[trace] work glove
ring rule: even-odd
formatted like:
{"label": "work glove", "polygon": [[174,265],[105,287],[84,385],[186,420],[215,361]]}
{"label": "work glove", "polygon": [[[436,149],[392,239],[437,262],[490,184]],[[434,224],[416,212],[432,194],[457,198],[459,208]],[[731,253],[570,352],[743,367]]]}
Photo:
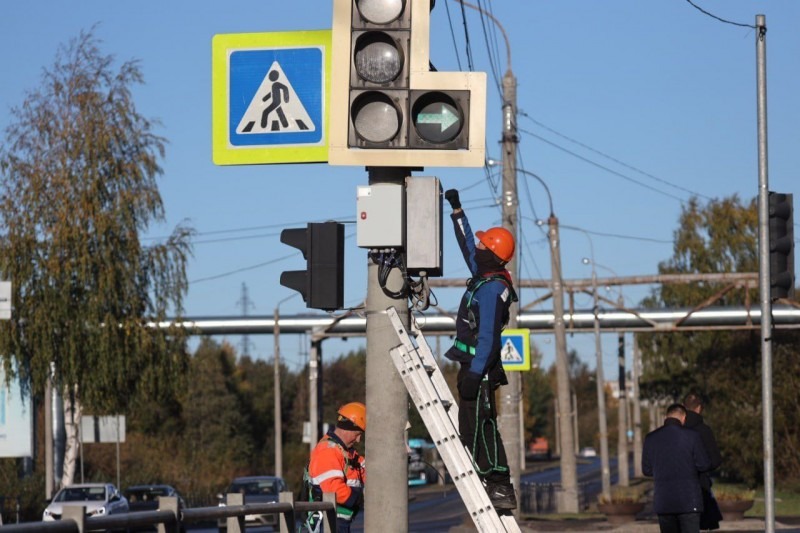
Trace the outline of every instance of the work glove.
{"label": "work glove", "polygon": [[455,189],[450,189],[445,192],[445,198],[450,204],[453,210],[461,208],[461,205],[458,191]]}
{"label": "work glove", "polygon": [[471,372],[467,372],[465,376],[458,385],[458,390],[459,394],[463,400],[472,401],[476,400],[478,396],[481,382],[482,380],[482,376],[475,374]]}

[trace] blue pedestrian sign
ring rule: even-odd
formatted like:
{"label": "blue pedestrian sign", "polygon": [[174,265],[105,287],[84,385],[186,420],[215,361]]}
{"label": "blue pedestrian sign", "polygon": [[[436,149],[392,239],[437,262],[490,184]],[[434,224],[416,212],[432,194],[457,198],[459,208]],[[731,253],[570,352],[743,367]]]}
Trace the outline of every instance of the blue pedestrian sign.
{"label": "blue pedestrian sign", "polygon": [[213,161],[218,165],[320,162],[327,162],[327,98],[330,74],[330,30],[216,35],[213,41]]}
{"label": "blue pedestrian sign", "polygon": [[501,360],[504,370],[509,371],[527,371],[531,369],[530,346],[530,329],[509,329],[502,332],[501,337]]}

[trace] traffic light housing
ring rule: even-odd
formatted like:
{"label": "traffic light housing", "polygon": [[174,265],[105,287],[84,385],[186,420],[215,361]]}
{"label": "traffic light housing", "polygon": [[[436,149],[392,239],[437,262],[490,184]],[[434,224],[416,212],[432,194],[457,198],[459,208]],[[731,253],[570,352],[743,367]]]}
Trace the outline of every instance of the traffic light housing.
{"label": "traffic light housing", "polygon": [[769,240],[770,262],[770,296],[772,300],[780,298],[794,298],[794,260],[793,203],[793,194],[782,194],[769,191]]}
{"label": "traffic light housing", "polygon": [[427,166],[478,167],[485,165],[485,143],[486,74],[473,72],[432,72],[429,55],[430,11],[433,0],[334,0],[330,124],[329,163],[333,165],[358,165],[378,167],[423,167]]}
{"label": "traffic light housing", "polygon": [[329,311],[343,308],[344,282],[344,224],[332,222],[309,223],[306,228],[295,228],[282,230],[280,238],[281,242],[300,250],[306,260],[306,270],[286,271],[281,273],[280,284],[299,292],[306,303],[307,307]]}

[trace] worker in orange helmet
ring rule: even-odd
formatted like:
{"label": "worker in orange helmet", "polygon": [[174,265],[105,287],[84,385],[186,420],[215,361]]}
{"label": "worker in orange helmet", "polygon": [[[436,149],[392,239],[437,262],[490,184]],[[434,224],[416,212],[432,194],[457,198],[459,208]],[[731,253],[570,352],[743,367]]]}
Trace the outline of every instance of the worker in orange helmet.
{"label": "worker in orange helmet", "polygon": [[517,505],[504,446],[497,428],[495,389],[508,383],[501,361],[501,332],[508,322],[510,305],[517,300],[510,274],[504,266],[514,257],[515,241],[511,232],[501,227],[493,227],[485,231],[477,231],[474,236],[465,213],[461,207],[458,191],[450,188],[444,195],[453,209],[452,216],[456,237],[471,274],[466,291],[461,300],[456,321],[456,337],[453,345],[445,354],[447,358],[459,362],[461,366],[457,376],[457,385],[459,396],[459,431],[461,440],[471,453],[476,470],[483,481],[492,504],[499,511],[511,512]]}
{"label": "worker in orange helmet", "polygon": [[[337,531],[349,533],[352,521],[363,506],[363,493],[366,479],[365,462],[354,447],[361,440],[366,429],[366,406],[359,402],[351,402],[340,407],[337,412],[337,422],[319,442],[312,451],[304,479],[310,501],[322,501],[322,493],[336,493]],[[310,531],[318,531],[321,524],[321,514],[312,512],[306,525]]]}

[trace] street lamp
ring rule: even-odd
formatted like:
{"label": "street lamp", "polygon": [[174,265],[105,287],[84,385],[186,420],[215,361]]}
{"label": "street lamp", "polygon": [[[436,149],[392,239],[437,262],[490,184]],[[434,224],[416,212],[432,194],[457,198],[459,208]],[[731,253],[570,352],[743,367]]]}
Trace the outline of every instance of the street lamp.
{"label": "street lamp", "polygon": [[282,427],[281,404],[280,363],[280,347],[279,308],[281,304],[296,296],[301,293],[295,293],[277,302],[274,311],[273,337],[274,339],[274,382],[273,386],[274,392],[274,424],[275,446],[275,475],[282,478]]}
{"label": "street lamp", "polygon": [[597,279],[594,257],[593,243],[590,237],[586,234],[590,245],[591,259],[587,258],[582,259],[583,264],[591,265],[592,271],[593,299],[594,329],[596,357],[596,382],[598,402],[598,415],[600,439],[602,493],[606,500],[610,499],[610,474],[606,407],[604,383],[603,361],[600,334],[599,318],[598,314],[599,310]]}

